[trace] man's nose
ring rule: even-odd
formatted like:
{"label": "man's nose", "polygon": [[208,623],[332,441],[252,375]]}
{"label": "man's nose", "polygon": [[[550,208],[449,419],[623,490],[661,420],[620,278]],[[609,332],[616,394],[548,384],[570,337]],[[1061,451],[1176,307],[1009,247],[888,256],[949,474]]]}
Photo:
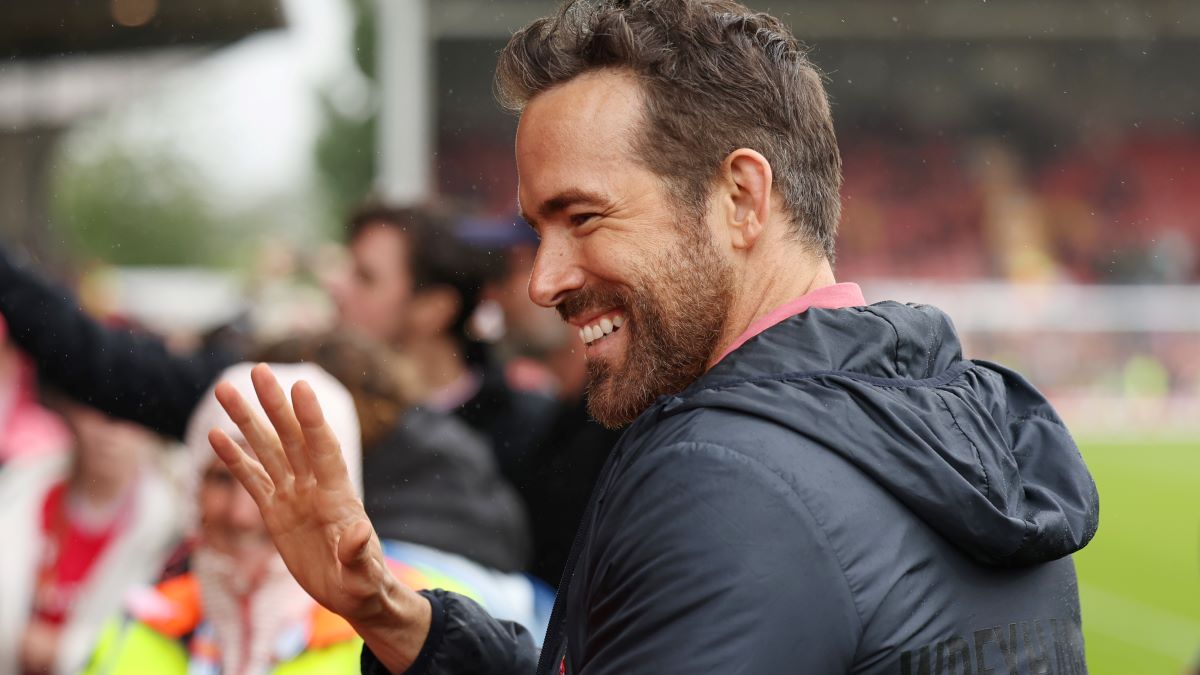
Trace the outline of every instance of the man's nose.
{"label": "man's nose", "polygon": [[344,305],[345,299],[348,293],[350,282],[349,273],[342,271],[327,274],[321,281],[326,291],[330,298],[339,309]]}
{"label": "man's nose", "polygon": [[568,294],[583,287],[586,275],[579,262],[575,244],[566,233],[551,232],[544,233],[535,257],[529,282],[529,295],[532,301],[544,307],[554,307]]}

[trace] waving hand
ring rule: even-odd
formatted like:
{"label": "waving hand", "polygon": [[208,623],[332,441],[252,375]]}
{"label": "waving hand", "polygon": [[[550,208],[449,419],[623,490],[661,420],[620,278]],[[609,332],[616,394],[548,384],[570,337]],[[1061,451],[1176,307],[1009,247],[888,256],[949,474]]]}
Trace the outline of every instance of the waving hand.
{"label": "waving hand", "polygon": [[251,371],[255,392],[270,421],[265,423],[232,385],[223,382],[216,387],[215,396],[242,433],[252,454],[219,429],[212,429],[208,438],[215,451],[256,502],[271,536],[291,574],[316,601],[347,619],[366,641],[378,658],[393,671],[404,670],[416,657],[428,632],[431,611],[428,601],[399,584],[390,574],[380,545],[352,483],[337,440],[325,419],[312,388],[303,381],[293,386],[290,403],[268,366],[260,364]]}

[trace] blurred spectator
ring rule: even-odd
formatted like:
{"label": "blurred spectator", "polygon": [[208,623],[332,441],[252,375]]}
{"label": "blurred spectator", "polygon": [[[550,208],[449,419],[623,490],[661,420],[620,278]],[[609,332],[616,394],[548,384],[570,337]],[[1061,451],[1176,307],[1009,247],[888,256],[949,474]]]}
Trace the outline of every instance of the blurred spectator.
{"label": "blurred spectator", "polygon": [[1028,186],[1024,170],[1014,152],[1002,143],[994,140],[986,140],[977,144],[974,171],[977,188],[982,196],[983,210],[981,225],[994,261],[994,269],[998,276],[1007,281],[1021,283],[1053,282],[1060,277],[1050,246],[1047,217],[1040,199]]}
{"label": "blurred spectator", "polygon": [[488,280],[497,276],[499,264],[493,257],[462,242],[447,219],[431,209],[405,209],[369,204],[350,218],[348,240],[353,263],[352,273],[331,289],[343,324],[361,331],[413,359],[426,390],[422,399],[431,409],[452,412],[486,436],[503,464],[506,456],[521,456],[547,423],[553,407],[551,399],[530,392],[514,391],[508,384],[501,367],[488,361],[481,345],[468,338],[467,328]]}
{"label": "blurred spectator", "polygon": [[36,401],[34,370],[25,358],[8,339],[7,325],[0,314],[0,466],[15,457],[43,455],[66,451],[70,443],[69,433],[60,420]]}
{"label": "blurred spectator", "polygon": [[[309,598],[290,575],[275,549],[254,501],[212,451],[207,440],[208,429],[221,428],[239,443],[245,441],[211,394],[197,407],[188,424],[187,445],[197,484],[191,499],[197,507],[199,535],[188,572],[165,581],[131,600],[123,617],[109,621],[86,672],[107,675],[217,673],[256,675],[290,667],[313,673],[358,673],[361,641],[347,623]],[[314,365],[275,366],[274,370],[286,390],[301,378],[311,385],[340,444],[347,466],[358,468],[361,451],[357,416],[351,395],[335,379]],[[220,373],[262,414],[249,379],[251,364],[239,364]]]}
{"label": "blurred spectator", "polygon": [[[187,446],[200,479],[196,494],[200,535],[187,572],[167,580],[130,602],[127,614],[107,627],[87,672],[119,675],[141,673],[238,673],[249,675],[272,672],[358,673],[361,641],[346,622],[313,602],[293,580],[274,548],[254,501],[212,452],[207,439],[209,429],[220,428],[241,444],[245,440],[210,393],[197,408],[188,423]],[[445,587],[468,595],[497,615],[537,628],[544,624],[549,590],[541,590],[523,576],[497,573],[460,557],[407,541],[389,540],[382,543],[396,578],[414,588]],[[371,428],[359,424],[360,411],[369,410],[376,421],[390,415],[391,396],[376,390],[390,386],[370,374],[359,375],[357,397],[330,374],[315,364],[272,364],[272,370],[286,392],[300,379],[312,386],[340,446],[354,482],[359,482],[362,430]],[[261,417],[262,413],[250,379],[251,363],[240,363],[225,370],[218,379],[230,382]],[[340,347],[322,348],[333,354],[328,360],[351,372],[363,363],[344,342]],[[276,348],[280,352],[308,352],[316,342]],[[427,472],[420,490],[432,490]],[[372,469],[360,471],[370,479]]]}
{"label": "blurred spectator", "polygon": [[179,539],[183,516],[173,487],[156,467],[154,453],[159,441],[138,426],[110,419],[87,407],[56,396],[55,403],[68,423],[74,438],[71,454],[20,456],[0,470],[0,532],[5,532],[5,554],[0,557],[0,673],[76,673],[82,668],[105,620],[120,608],[127,590],[153,580]]}

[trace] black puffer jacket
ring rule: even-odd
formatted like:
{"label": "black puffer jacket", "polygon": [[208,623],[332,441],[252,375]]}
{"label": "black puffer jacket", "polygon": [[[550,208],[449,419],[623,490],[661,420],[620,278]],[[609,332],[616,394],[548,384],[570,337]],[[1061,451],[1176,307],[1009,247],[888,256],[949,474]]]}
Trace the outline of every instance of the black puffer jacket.
{"label": "black puffer jacket", "polygon": [[[598,675],[688,673],[928,674],[970,672],[1086,672],[1075,572],[1069,554],[1087,544],[1098,526],[1098,498],[1093,482],[1070,435],[1044,398],[1019,375],[991,363],[964,360],[949,319],[935,308],[887,303],[858,308],[808,311],[770,328],[734,352],[678,396],[662,398],[627,431],[602,472],[574,549],[537,672]],[[476,607],[442,592],[431,596],[443,630],[427,641],[419,673],[530,673],[535,654],[523,637],[499,627]],[[379,667],[367,651],[363,666]]]}

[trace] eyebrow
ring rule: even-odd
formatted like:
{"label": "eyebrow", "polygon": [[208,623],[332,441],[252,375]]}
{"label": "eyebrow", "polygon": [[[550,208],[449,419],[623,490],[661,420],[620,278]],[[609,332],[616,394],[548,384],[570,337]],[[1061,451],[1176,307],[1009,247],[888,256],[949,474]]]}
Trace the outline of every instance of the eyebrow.
{"label": "eyebrow", "polygon": [[[577,189],[570,189],[561,192],[541,203],[537,210],[537,217],[541,219],[548,218],[567,209],[572,206],[580,204],[600,206],[608,204],[608,199],[600,193]],[[536,231],[538,227],[537,220],[523,210],[520,214],[523,220]]]}

